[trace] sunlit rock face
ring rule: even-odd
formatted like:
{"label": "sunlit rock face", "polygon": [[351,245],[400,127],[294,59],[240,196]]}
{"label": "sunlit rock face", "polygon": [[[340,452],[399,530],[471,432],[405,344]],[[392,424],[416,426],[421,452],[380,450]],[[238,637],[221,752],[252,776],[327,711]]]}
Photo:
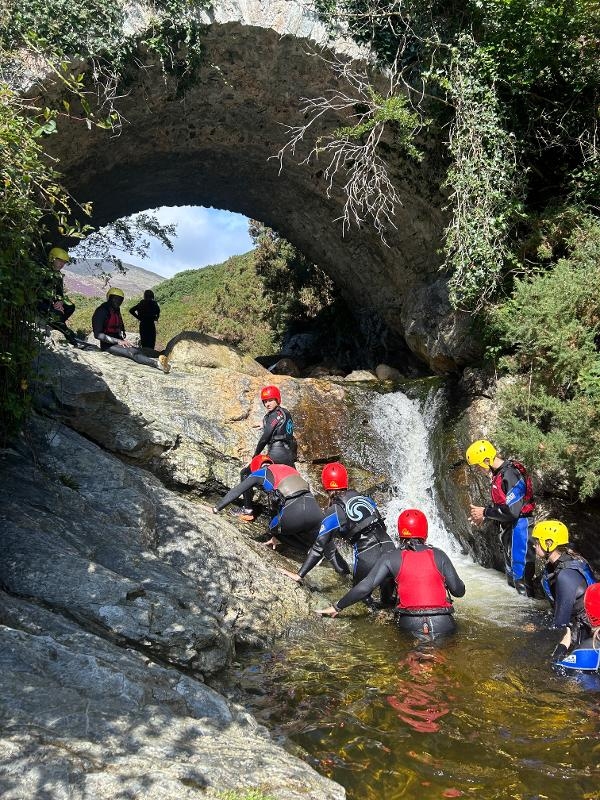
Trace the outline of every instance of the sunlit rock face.
{"label": "sunlit rock face", "polygon": [[[406,337],[411,349],[437,372],[451,371],[472,357],[472,345],[463,330],[464,322],[448,307],[445,281],[439,282],[439,250],[445,221],[442,206],[443,153],[434,132],[422,144],[425,156],[420,163],[405,157],[395,149],[392,132],[383,144],[391,173],[402,203],[384,244],[368,223],[342,231],[344,197],[338,182],[329,191],[322,172],[328,164],[322,160],[299,165],[310,149],[301,144],[294,158],[285,157],[282,166],[275,156],[286,141],[286,127],[301,124],[300,99],[322,96],[336,86],[335,77],[316,53],[322,50],[329,59],[336,54],[364,62],[364,54],[342,37],[330,41],[321,23],[298,2],[217,2],[209,13],[199,9],[198,18],[204,26],[202,63],[192,83],[179,92],[174,79],[141,50],[127,73],[126,94],[118,103],[125,122],[119,136],[100,130],[89,131],[81,122],[62,123],[61,135],[47,141],[77,198],[94,202],[94,223],[102,224],[143,209],[167,205],[200,205],[224,208],[261,220],[273,227],[329,273],[353,310],[378,316],[392,330]],[[150,14],[143,4],[133,5],[126,26],[142,36]],[[335,129],[341,121],[332,115],[321,118],[312,138]],[[420,291],[436,283],[435,292]]]}

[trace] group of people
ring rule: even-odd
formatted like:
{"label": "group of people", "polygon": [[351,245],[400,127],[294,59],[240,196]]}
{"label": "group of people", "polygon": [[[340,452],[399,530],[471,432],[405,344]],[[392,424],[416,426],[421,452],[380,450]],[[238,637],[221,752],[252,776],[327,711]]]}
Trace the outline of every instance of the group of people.
{"label": "group of people", "polygon": [[[100,342],[100,349],[115,355],[125,357],[145,365],[159,369],[166,373],[170,372],[170,365],[166,356],[151,357],[142,352],[145,349],[153,350],[156,343],[156,323],[160,316],[160,308],[151,289],[145,290],[143,299],[128,311],[139,323],[139,348],[127,339],[123,320],[120,309],[125,297],[123,290],[117,287],[112,287],[107,290],[106,301],[95,309],[92,319],[93,336]],[[38,304],[38,311],[49,327],[62,333],[66,340],[75,347],[86,348],[86,343],[79,340],[67,323],[75,310],[75,305],[69,301],[65,294],[62,271],[70,259],[69,253],[61,248],[55,247],[50,250],[49,257],[50,270]]]}
{"label": "group of people", "polygon": [[[338,461],[326,464],[322,470],[321,483],[328,497],[328,507],[322,511],[308,484],[295,468],[296,446],[291,412],[281,406],[281,394],[277,386],[264,386],[260,395],[266,411],[261,434],[249,465],[240,472],[240,481],[212,509],[217,514],[241,497],[244,504],[230,512],[246,522],[254,521],[253,490],[262,489],[269,499],[270,515],[268,546],[274,549],[283,543],[307,553],[298,571],[280,570],[299,584],[324,556],[340,575],[352,575],[352,588],[334,604],[316,613],[334,618],[352,604],[362,601],[371,609],[394,608],[397,626],[426,641],[455,631],[453,599],[465,596],[465,586],[447,554],[427,543],[429,521],[419,508],[404,509],[397,519],[398,543],[392,540],[374,500],[350,487],[346,467]],[[490,502],[484,506],[470,505],[470,519],[479,527],[488,519],[498,523],[508,583],[524,596],[534,597],[536,557],[545,562],[540,584],[553,607],[553,627],[565,633],[552,655],[553,663],[572,668],[592,669],[588,664],[600,662],[600,653],[597,649],[600,632],[600,587],[588,562],[568,546],[569,536],[565,524],[551,519],[533,524],[534,499],[531,479],[521,462],[502,458],[490,441],[478,439],[466,451],[466,462],[483,470],[490,479]],[[335,536],[352,545],[353,561],[351,569],[335,545]],[[379,602],[372,596],[379,587]]]}

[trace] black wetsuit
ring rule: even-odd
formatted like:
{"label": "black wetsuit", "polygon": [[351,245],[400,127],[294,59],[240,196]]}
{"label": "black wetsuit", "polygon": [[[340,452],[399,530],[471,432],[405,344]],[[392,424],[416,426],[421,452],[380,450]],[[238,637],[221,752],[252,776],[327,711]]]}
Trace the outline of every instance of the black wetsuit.
{"label": "black wetsuit", "polygon": [[484,518],[498,521],[500,528],[500,538],[505,560],[505,571],[508,583],[516,588],[519,593],[530,596],[534,595],[533,581],[535,572],[535,548],[531,537],[532,515],[535,505],[528,480],[511,460],[505,460],[498,470],[492,470],[492,485],[491,489],[492,501],[484,510]]}
{"label": "black wetsuit", "polygon": [[[293,434],[294,428],[290,412],[278,404],[276,408],[266,414],[263,419],[263,429],[253,455],[257,457],[267,446],[267,452],[272,461],[277,464],[285,464],[294,468],[297,453],[296,442]],[[251,488],[243,494],[244,508],[251,509],[253,500],[253,492]],[[240,472],[240,478],[243,482],[250,474],[250,467],[246,466]]]}
{"label": "black wetsuit", "polygon": [[[41,299],[38,303],[38,311],[45,319],[49,327],[61,332],[70,344],[77,345],[75,333],[66,325],[67,320],[71,317],[75,310],[75,305],[68,302],[64,290],[64,279],[62,272],[49,267],[44,282],[40,290]],[[56,301],[61,301],[63,305],[63,312],[53,307]]]}
{"label": "black wetsuit", "polygon": [[[316,565],[322,556],[324,548],[337,534],[353,546],[353,585],[364,579],[383,553],[395,550],[394,543],[386,532],[385,525],[374,501],[369,497],[364,496],[353,490],[347,489],[330,496],[330,504],[324,514],[322,523],[315,543],[311,549],[298,573],[302,578]],[[395,602],[395,583],[391,576],[380,585],[381,603],[386,606],[393,606]],[[364,599],[367,605],[373,605],[370,595]]]}
{"label": "black wetsuit", "polygon": [[156,323],[160,316],[160,308],[158,304],[155,300],[143,300],[130,309],[130,314],[136,318],[139,322],[140,347],[154,349],[156,342]]}
{"label": "black wetsuit", "polygon": [[587,561],[577,554],[568,551],[561,554],[556,561],[546,563],[542,576],[542,586],[554,610],[552,628],[561,628],[567,626],[571,627],[572,644],[575,645],[591,634],[591,628],[584,608],[583,599],[587,587],[595,582],[595,577]]}
{"label": "black wetsuit", "polygon": [[[465,592],[465,587],[448,556],[438,548],[426,546],[421,540],[411,540],[410,548],[398,549],[384,554],[366,577],[355,586],[334,605],[338,611],[362,599],[391,577],[398,584],[398,605],[396,615],[398,627],[411,632],[419,638],[430,639],[442,634],[453,632],[456,626],[453,617],[453,609],[447,593],[455,597],[462,597]],[[418,583],[422,578],[425,582],[424,589],[426,595],[431,582],[431,596],[435,605],[429,602],[416,609],[401,606],[402,598],[402,578],[401,574],[404,556],[410,552],[423,555],[423,574],[410,575],[413,582]]]}
{"label": "black wetsuit", "polygon": [[[314,545],[322,519],[322,512],[307,483],[294,468],[287,465],[272,464],[253,472],[236,486],[232,488],[216,506],[219,511],[223,509],[246,491],[260,488],[272,498],[276,507],[276,513],[269,525],[269,531],[284,543],[303,550]],[[329,542],[323,550],[324,554],[340,574],[348,574],[350,569],[336,549],[333,542]]]}
{"label": "black wetsuit", "polygon": [[99,340],[101,350],[110,352],[111,354],[131,359],[138,363],[160,369],[158,361],[143,354],[135,347],[124,347],[118,344],[125,338],[125,328],[119,309],[111,304],[110,300],[99,306],[94,312],[92,319],[92,325],[94,337]]}

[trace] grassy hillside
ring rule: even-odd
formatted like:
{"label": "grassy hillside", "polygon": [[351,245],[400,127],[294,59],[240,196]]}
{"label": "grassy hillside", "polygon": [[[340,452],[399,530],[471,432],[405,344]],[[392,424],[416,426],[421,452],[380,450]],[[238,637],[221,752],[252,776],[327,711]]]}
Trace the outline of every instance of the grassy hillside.
{"label": "grassy hillside", "polygon": [[[182,272],[160,284],[155,290],[155,297],[161,308],[161,315],[158,325],[157,349],[162,348],[174,336],[183,330],[196,330],[218,337],[252,355],[257,355],[275,351],[279,348],[267,319],[270,309],[269,301],[263,297],[263,283],[256,273],[253,251],[244,255],[232,257],[222,264]],[[91,315],[101,300],[75,295],[70,295],[77,308],[70,323],[71,327],[82,335],[91,333]],[[129,309],[139,301],[140,297],[126,297],[122,307],[124,320],[128,330],[137,331],[137,323],[128,313]]]}

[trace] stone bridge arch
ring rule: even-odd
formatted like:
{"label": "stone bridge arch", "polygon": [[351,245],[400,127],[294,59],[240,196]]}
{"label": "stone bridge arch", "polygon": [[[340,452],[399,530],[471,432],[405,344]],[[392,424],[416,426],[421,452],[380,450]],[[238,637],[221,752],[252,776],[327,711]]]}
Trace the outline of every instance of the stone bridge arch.
{"label": "stone bridge arch", "polygon": [[[194,84],[179,98],[173,80],[154,63],[132,72],[127,94],[118,105],[127,122],[118,136],[70,122],[52,147],[68,186],[78,199],[94,201],[94,223],[100,225],[143,209],[167,205],[199,205],[223,208],[258,219],[273,227],[329,273],[350,305],[365,314],[377,313],[391,329],[402,334],[411,349],[438,371],[452,369],[469,355],[461,325],[447,304],[444,282],[438,277],[439,249],[444,222],[439,184],[439,155],[433,145],[432,156],[418,164],[391,154],[391,168],[402,202],[387,248],[370,227],[353,228],[344,235],[339,221],[344,200],[338,192],[328,199],[319,162],[306,166],[287,158],[282,173],[274,156],[285,141],[285,125],[299,124],[299,98],[321,96],[333,80],[313,51],[322,45],[355,58],[362,57],[353,44],[340,38],[330,43],[320,22],[298,2],[287,0],[264,2],[216,2],[210,12],[200,11],[199,20],[206,25],[203,36],[204,59]],[[138,4],[127,23],[142,34],[146,21],[145,7]]]}

